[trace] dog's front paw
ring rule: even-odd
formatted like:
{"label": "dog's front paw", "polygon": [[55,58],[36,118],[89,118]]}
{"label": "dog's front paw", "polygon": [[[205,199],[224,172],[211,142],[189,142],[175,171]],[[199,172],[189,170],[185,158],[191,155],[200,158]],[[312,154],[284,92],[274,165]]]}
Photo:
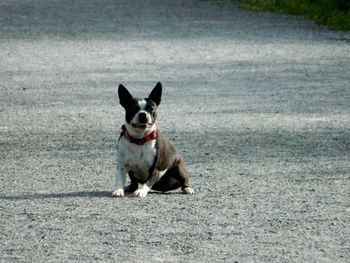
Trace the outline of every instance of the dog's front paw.
{"label": "dog's front paw", "polygon": [[124,197],[124,190],[122,189],[118,189],[112,193],[112,196],[115,197]]}
{"label": "dog's front paw", "polygon": [[194,194],[194,190],[192,188],[188,187],[187,187],[183,189],[182,192],[184,194],[190,194],[190,195]]}
{"label": "dog's front paw", "polygon": [[147,195],[148,191],[146,189],[142,189],[142,188],[137,190],[132,194],[136,197],[145,198]]}

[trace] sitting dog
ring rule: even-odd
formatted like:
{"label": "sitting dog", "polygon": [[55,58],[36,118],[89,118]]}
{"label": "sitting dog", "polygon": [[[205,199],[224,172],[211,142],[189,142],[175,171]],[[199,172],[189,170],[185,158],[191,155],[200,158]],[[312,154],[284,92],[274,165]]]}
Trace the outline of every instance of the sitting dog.
{"label": "sitting dog", "polygon": [[[160,132],[156,127],[157,109],[161,101],[162,86],[159,81],[151,92],[148,98],[140,99],[134,98],[130,93],[123,85],[119,85],[118,92],[120,103],[125,110],[125,121],[118,141],[117,160],[116,183],[117,189],[111,194],[115,197],[124,197],[124,191],[131,192],[137,197],[145,198],[150,189],[163,192],[174,190],[181,187],[184,194],[193,194],[194,192],[189,186],[189,178],[183,161],[173,146]],[[127,173],[131,182],[129,186],[124,189]]]}

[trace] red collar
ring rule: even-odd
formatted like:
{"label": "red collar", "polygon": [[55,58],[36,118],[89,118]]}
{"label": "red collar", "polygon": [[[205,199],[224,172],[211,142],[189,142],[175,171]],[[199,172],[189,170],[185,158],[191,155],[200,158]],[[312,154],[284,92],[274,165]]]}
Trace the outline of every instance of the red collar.
{"label": "red collar", "polygon": [[120,136],[124,136],[129,142],[134,143],[138,145],[142,145],[151,140],[156,139],[156,127],[155,125],[153,131],[144,137],[140,139],[132,137],[128,132],[124,124],[121,129],[122,129]]}

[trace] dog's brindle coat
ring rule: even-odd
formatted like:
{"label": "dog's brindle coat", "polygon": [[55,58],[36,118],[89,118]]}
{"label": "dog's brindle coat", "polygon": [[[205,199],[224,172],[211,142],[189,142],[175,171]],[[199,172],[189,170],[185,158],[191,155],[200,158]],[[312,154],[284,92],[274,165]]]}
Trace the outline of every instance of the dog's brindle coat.
{"label": "dog's brindle coat", "polygon": [[[155,126],[157,105],[160,105],[162,89],[161,83],[157,83],[147,99],[135,99],[124,86],[120,85],[118,89],[120,104],[124,107],[126,112],[125,117],[126,122],[118,142],[117,175],[116,173],[117,190],[113,192],[113,196],[120,197],[124,196],[124,187],[127,173],[131,182],[129,186],[125,188],[126,192],[133,192],[135,196],[141,197],[145,197],[150,189],[163,192],[174,190],[181,187],[184,193],[189,194],[193,194],[193,190],[189,187],[189,178],[183,161],[173,146],[161,133]],[[156,138],[145,140],[145,138],[155,130]]]}

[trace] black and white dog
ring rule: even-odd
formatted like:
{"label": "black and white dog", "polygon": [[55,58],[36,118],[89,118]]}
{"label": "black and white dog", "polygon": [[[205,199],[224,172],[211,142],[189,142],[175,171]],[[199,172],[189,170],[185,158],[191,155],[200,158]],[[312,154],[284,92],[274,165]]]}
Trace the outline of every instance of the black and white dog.
{"label": "black and white dog", "polygon": [[[116,197],[124,197],[124,191],[131,192],[136,196],[142,198],[146,197],[150,189],[163,192],[174,190],[181,187],[184,194],[193,194],[194,192],[189,186],[189,178],[183,161],[173,146],[160,132],[156,127],[157,108],[161,101],[162,86],[159,81],[151,92],[148,98],[140,99],[134,98],[123,85],[119,85],[118,92],[120,103],[125,108],[125,125],[122,126],[122,130],[118,142],[116,181],[117,188],[112,195]],[[124,189],[127,173],[131,182],[129,186]]]}

